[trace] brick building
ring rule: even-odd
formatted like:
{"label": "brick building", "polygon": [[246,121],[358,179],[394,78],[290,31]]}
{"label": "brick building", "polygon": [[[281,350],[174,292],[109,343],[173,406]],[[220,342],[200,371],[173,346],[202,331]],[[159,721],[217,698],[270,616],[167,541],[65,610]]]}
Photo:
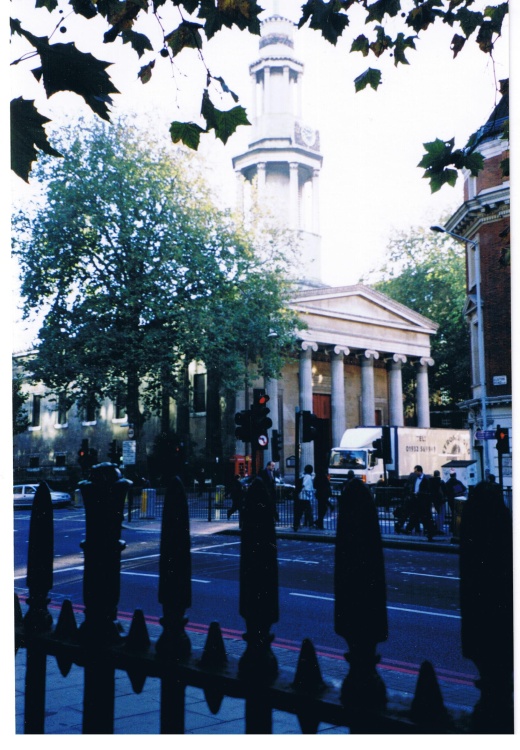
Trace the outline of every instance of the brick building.
{"label": "brick building", "polygon": [[[470,328],[472,375],[472,398],[460,405],[468,414],[468,420],[472,433],[475,457],[480,463],[483,475],[487,472],[499,475],[499,462],[494,439],[485,438],[499,426],[511,430],[512,422],[511,299],[511,272],[509,260],[510,228],[510,191],[509,174],[506,166],[509,150],[506,125],[509,115],[508,81],[503,81],[501,88],[501,98],[488,120],[477,133],[479,151],[484,157],[484,168],[477,177],[465,175],[464,201],[446,224],[447,231],[470,240],[467,244],[467,296],[465,315]],[[503,486],[511,486],[512,462],[510,453],[502,456]]]}

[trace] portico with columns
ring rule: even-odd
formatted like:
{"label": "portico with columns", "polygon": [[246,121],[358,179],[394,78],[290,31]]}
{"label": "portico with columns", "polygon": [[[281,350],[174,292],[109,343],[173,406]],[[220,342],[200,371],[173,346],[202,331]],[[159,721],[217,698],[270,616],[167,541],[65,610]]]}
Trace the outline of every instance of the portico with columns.
{"label": "portico with columns", "polygon": [[[328,421],[330,446],[338,445],[346,428],[384,424],[404,426],[402,366],[408,363],[416,368],[416,425],[429,428],[429,370],[435,363],[430,355],[430,337],[436,333],[437,325],[430,320],[371,288],[360,284],[346,287],[323,287],[313,290],[301,290],[291,304],[308,327],[298,334],[298,355],[287,362],[279,381],[269,381],[265,387],[269,395],[274,427],[283,434],[284,452],[281,463],[295,452],[295,410],[309,411]],[[314,443],[302,443],[300,465],[315,464]],[[243,451],[243,444],[237,443],[237,452]],[[270,449],[263,458],[267,461],[271,457]],[[259,381],[255,387],[264,387]],[[286,467],[280,466],[283,474]]]}

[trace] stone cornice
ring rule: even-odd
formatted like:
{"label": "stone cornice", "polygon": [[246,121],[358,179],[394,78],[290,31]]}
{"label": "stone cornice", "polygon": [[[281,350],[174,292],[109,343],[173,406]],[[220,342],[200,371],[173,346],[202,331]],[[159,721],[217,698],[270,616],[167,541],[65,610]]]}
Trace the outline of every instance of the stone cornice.
{"label": "stone cornice", "polygon": [[450,218],[446,223],[446,229],[462,236],[470,236],[477,232],[482,225],[495,222],[500,219],[510,217],[510,188],[508,184],[487,191],[483,191],[477,196],[464,202]]}

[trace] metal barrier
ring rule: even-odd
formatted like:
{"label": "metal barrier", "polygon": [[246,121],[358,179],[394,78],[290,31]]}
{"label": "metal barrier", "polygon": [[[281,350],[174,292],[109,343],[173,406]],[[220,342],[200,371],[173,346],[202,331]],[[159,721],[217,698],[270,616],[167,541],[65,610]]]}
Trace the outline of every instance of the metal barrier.
{"label": "metal barrier", "polygon": [[[323,682],[312,641],[304,639],[295,675],[280,670],[271,647],[271,627],[278,619],[278,570],[274,520],[265,486],[254,482],[243,511],[240,575],[240,615],[245,619],[245,650],[239,659],[227,657],[219,625],[212,623],[203,652],[193,655],[187,632],[185,612],[191,605],[191,560],[188,497],[179,479],[173,480],[165,494],[161,531],[158,598],[163,608],[162,633],[154,644],[150,641],[143,612],[136,609],[128,635],[123,635],[117,621],[121,559],[121,526],[129,484],[110,463],[93,467],[92,481],[81,483],[86,516],[83,593],[86,617],[78,628],[71,601],[64,601],[56,625],[48,609],[53,579],[53,510],[48,485],[41,483],[32,505],[28,552],[27,579],[29,608],[24,617],[16,599],[15,648],[27,649],[25,692],[24,733],[45,734],[46,655],[54,655],[65,677],[74,663],[84,669],[83,734],[110,734],[114,733],[116,669],[128,672],[134,692],[139,693],[147,676],[161,680],[160,734],[184,734],[185,687],[201,688],[213,713],[218,712],[225,695],[244,699],[245,734],[272,734],[272,713],[275,708],[297,716],[303,733],[316,733],[321,721],[348,728],[352,734],[418,734],[513,733],[512,666],[512,581],[497,592],[493,577],[512,561],[510,523],[494,509],[492,544],[485,536],[488,520],[476,506],[471,520],[467,547],[461,546],[461,590],[465,591],[461,621],[468,654],[479,668],[481,699],[470,716],[451,716],[443,704],[433,666],[428,661],[422,664],[413,701],[403,696],[390,699],[377,667],[376,645],[387,638],[384,566],[377,514],[364,495],[344,505],[337,527],[335,585],[335,632],[347,641],[349,670],[340,689]],[[488,596],[491,587],[494,597],[484,626],[480,610],[483,590]]]}

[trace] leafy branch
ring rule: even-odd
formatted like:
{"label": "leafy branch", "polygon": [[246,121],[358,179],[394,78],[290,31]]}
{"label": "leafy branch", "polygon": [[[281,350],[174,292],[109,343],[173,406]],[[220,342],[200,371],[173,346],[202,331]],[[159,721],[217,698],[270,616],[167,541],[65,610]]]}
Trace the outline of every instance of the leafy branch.
{"label": "leafy branch", "polygon": [[[345,0],[306,0],[297,28],[306,26],[319,32],[333,46],[350,28],[351,20],[363,13],[367,34],[352,34],[351,51],[378,59],[387,54],[393,57],[395,65],[408,65],[407,52],[415,49],[419,34],[428,30],[437,21],[455,28],[450,47],[456,58],[471,37],[484,53],[492,55],[496,41],[500,37],[508,6],[507,2],[490,4],[482,12],[474,9],[474,0]],[[255,0],[69,0],[70,12],[89,20],[103,18],[107,25],[101,39],[106,45],[120,39],[134,50],[139,60],[144,59],[138,75],[144,85],[152,79],[156,65],[164,59],[171,62],[186,49],[197,49],[203,62],[204,43],[224,28],[234,28],[257,35],[261,32],[259,17],[263,10]],[[58,91],[71,91],[81,96],[92,110],[102,119],[109,120],[113,94],[118,93],[106,71],[110,64],[77,49],[74,43],[51,43],[50,37],[33,35],[15,18],[11,23],[11,33],[23,36],[40,60],[41,66],[32,71],[37,80],[42,82],[48,98]],[[246,112],[223,79],[207,71],[207,84],[202,93],[200,112],[206,127],[193,122],[172,122],[169,131],[174,142],[180,142],[196,150],[202,134],[211,132],[225,143],[240,125],[249,125]],[[36,118],[30,108],[14,107],[16,118],[12,120],[13,143],[12,156],[13,170],[26,182],[39,150],[50,154],[44,127],[47,118]],[[470,169],[478,168],[476,153],[468,155],[437,139],[423,158],[434,191],[443,183],[454,184],[453,172],[469,159]],[[143,14],[153,14],[161,30],[161,48],[156,51],[149,37],[136,27]],[[370,66],[353,81],[357,92],[369,87],[376,91],[382,81],[381,69]],[[210,99],[209,83],[215,83],[234,100],[235,106],[227,110],[218,109]],[[35,9],[59,14],[59,0],[34,0]],[[177,12],[180,22],[170,30],[164,29],[162,14],[167,10]],[[27,59],[26,55],[12,64],[18,64]],[[55,26],[61,30],[62,19]],[[11,0],[15,9],[18,0]],[[387,24],[394,30],[391,34]]]}

